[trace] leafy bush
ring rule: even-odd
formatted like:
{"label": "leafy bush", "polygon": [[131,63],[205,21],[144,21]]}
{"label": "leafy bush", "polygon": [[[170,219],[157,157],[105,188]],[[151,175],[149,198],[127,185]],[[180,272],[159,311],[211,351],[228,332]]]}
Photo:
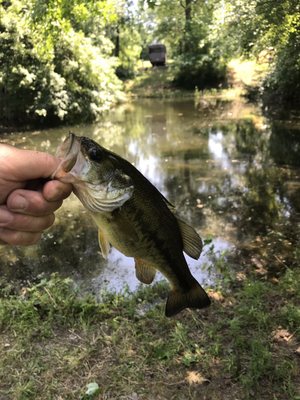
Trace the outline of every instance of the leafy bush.
{"label": "leafy bush", "polygon": [[76,32],[69,26],[56,26],[56,31],[53,35],[38,29],[36,25],[32,25],[13,10],[8,10],[0,23],[0,114],[1,122],[9,125],[32,124],[49,124],[84,122],[95,120],[116,101],[120,98],[122,85],[115,73],[116,60],[108,55],[93,44],[91,38],[85,36],[81,31]]}
{"label": "leafy bush", "polygon": [[[61,79],[65,81],[65,88],[68,101],[68,105],[67,114],[65,118],[66,122],[83,121],[90,121],[95,120],[115,102],[122,97],[121,88],[121,83],[115,74],[116,60],[110,57],[105,56],[98,48],[92,45],[91,40],[79,33],[72,32],[66,37],[65,37],[55,45],[54,50],[55,54],[54,61],[55,69]],[[63,95],[56,98],[56,104],[60,106],[60,100],[63,100]]]}
{"label": "leafy bush", "polygon": [[186,89],[195,89],[195,87],[202,89],[218,87],[225,84],[226,76],[226,67],[217,56],[211,55],[208,51],[201,54],[188,53],[177,58],[174,82],[175,85]]}
{"label": "leafy bush", "polygon": [[49,71],[47,71],[47,65],[42,62],[33,51],[33,45],[28,31],[23,31],[20,33],[16,26],[2,23],[0,26],[0,62],[1,66],[0,77],[0,89],[1,93],[0,102],[0,106],[1,118],[6,122],[11,122],[20,123],[27,118],[30,111],[30,105],[33,105],[34,101],[36,87],[41,86],[43,81],[43,77],[49,75]]}
{"label": "leafy bush", "polygon": [[[247,0],[236,1],[228,2],[229,7],[225,33],[225,40],[231,39],[233,48],[247,55],[251,54],[258,56],[263,52],[269,55],[270,69],[270,73],[263,85],[262,90],[259,90],[259,95],[262,91],[264,104],[272,109],[276,109],[295,107],[299,106],[300,102],[300,97],[299,93],[300,85],[300,24],[299,1],[295,0],[268,1],[264,0],[254,0],[250,2]],[[219,35],[224,34],[220,29]]]}
{"label": "leafy bush", "polygon": [[268,77],[264,85],[264,98],[265,102],[277,103],[279,105],[283,104],[296,106],[300,104],[300,16],[295,16],[287,29],[288,31],[286,43],[278,50],[274,69]]}

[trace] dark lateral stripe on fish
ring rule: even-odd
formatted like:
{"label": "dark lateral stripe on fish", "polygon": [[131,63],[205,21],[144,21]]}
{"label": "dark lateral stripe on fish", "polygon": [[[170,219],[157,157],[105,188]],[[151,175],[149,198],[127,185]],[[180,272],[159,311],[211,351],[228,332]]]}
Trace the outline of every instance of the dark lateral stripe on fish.
{"label": "dark lateral stripe on fish", "polygon": [[[161,249],[162,255],[165,261],[166,265],[170,265],[170,270],[176,265],[178,264],[178,260],[175,260],[173,255],[165,245],[164,239],[160,239],[155,231],[149,229],[150,225],[145,222],[145,215],[143,211],[136,208],[129,200],[126,204],[128,210],[134,217],[136,223],[142,231],[147,235],[144,235],[150,237],[154,248],[158,248]],[[186,268],[177,268],[175,276],[176,276],[179,285],[184,292],[190,290],[191,284],[194,280],[187,265],[183,255],[183,251],[181,248],[180,253],[181,251],[182,262],[185,264]]]}
{"label": "dark lateral stripe on fish", "polygon": [[62,145],[60,154],[65,156],[65,164],[61,163],[56,175],[61,178],[69,177],[74,187],[74,192],[92,215],[99,228],[99,240],[101,249],[104,254],[108,254],[108,242],[125,254],[135,258],[136,272],[137,278],[146,283],[150,283],[154,279],[155,269],[159,270],[170,282],[172,286],[166,305],[166,316],[174,315],[184,308],[202,308],[210,304],[209,298],[204,290],[191,273],[184,257],[183,251],[198,260],[202,247],[201,239],[194,229],[176,217],[170,203],[149,180],[128,161],[99,145],[91,139],[83,136],[78,137],[72,133]]}

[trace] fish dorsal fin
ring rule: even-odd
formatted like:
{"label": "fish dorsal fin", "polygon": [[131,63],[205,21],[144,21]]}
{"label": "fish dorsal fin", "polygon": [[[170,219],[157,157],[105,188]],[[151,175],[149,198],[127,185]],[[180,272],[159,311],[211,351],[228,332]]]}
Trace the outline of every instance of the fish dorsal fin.
{"label": "fish dorsal fin", "polygon": [[98,230],[98,240],[101,251],[101,253],[104,259],[107,259],[110,248],[110,245],[103,232],[99,229]]}
{"label": "fish dorsal fin", "polygon": [[136,277],[139,281],[143,283],[148,284],[152,283],[153,280],[155,276],[156,270],[151,266],[150,266],[141,259],[137,258],[135,258]]}
{"label": "fish dorsal fin", "polygon": [[177,218],[183,241],[183,250],[186,254],[195,259],[199,258],[203,247],[201,238],[195,230],[195,229],[181,220]]}

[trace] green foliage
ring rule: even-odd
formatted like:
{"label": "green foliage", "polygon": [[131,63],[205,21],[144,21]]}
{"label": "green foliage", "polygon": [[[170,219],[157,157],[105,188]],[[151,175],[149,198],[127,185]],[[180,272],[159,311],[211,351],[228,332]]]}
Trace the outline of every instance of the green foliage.
{"label": "green foliage", "polygon": [[[2,285],[0,292],[0,343],[0,395],[5,394],[6,399],[47,398],[71,398],[92,399],[98,396],[116,398],[124,395],[128,397],[133,391],[146,398],[177,398],[179,382],[183,398],[199,399],[199,394],[219,399],[221,383],[224,388],[224,398],[232,398],[233,386],[236,398],[294,398],[299,375],[296,355],[292,354],[299,338],[299,270],[288,270],[279,280],[277,285],[248,276],[239,284],[232,278],[232,292],[223,292],[223,301],[215,300],[209,309],[196,312],[186,311],[171,319],[165,318],[162,307],[157,305],[167,296],[168,288],[163,284],[140,289],[137,293],[122,295],[102,294],[102,302],[98,303],[94,298],[79,296],[70,280],[54,275],[18,292],[12,285]],[[288,342],[274,340],[277,330],[287,330],[292,339]],[[157,382],[168,383],[157,387]]]}
{"label": "green foliage", "polygon": [[135,75],[136,66],[141,54],[142,49],[141,42],[141,38],[134,22],[132,21],[124,24],[120,30],[119,35],[119,44],[120,48],[119,55],[119,65],[116,71],[119,78],[123,80],[133,78]]}
{"label": "green foliage", "polygon": [[[0,73],[0,89],[2,93],[0,104],[0,108],[2,123],[11,124],[38,123],[55,124],[63,122],[70,123],[96,120],[105,111],[121,96],[121,85],[115,74],[116,60],[110,57],[108,53],[112,48],[112,44],[102,36],[103,40],[97,39],[97,42],[107,43],[105,52],[94,45],[94,38],[86,36],[81,30],[75,31],[72,26],[81,25],[70,15],[70,22],[65,15],[64,5],[56,2],[51,2],[47,5],[41,1],[36,1],[28,4],[28,9],[23,9],[19,7],[21,3],[15,1],[5,10],[0,8],[1,15],[0,28],[0,62],[2,67]],[[85,13],[83,13],[81,22],[85,23]]]}
{"label": "green foliage", "polygon": [[284,33],[285,38],[284,40],[277,49],[276,60],[273,70],[265,82],[265,88],[264,97],[265,101],[275,101],[280,104],[287,104],[300,105],[300,21],[300,13],[290,16],[284,27],[285,32]]}
{"label": "green foliage", "polygon": [[57,323],[63,326],[72,315],[78,317],[83,310],[80,311],[80,306],[76,297],[76,293],[72,291],[71,286],[72,282],[67,279],[63,280],[58,278],[58,276],[54,275],[50,281],[43,280],[38,284],[24,290],[21,295],[16,295],[8,292],[5,288],[1,290],[0,327],[7,327],[21,333],[24,340],[37,334],[47,337],[51,332],[51,325]]}
{"label": "green foliage", "polygon": [[42,85],[44,76],[49,77],[50,72],[47,67],[46,63],[39,59],[36,53],[33,52],[33,46],[30,37],[30,32],[25,30],[21,33],[15,24],[11,24],[12,20],[8,20],[6,24],[1,21],[0,30],[0,62],[2,67],[0,73],[0,88],[2,95],[0,101],[1,118],[6,122],[23,122],[26,118],[35,100],[35,92],[37,88]]}
{"label": "green foliage", "polygon": [[167,59],[171,60],[173,82],[178,88],[199,89],[224,86],[226,82],[226,62],[233,54],[253,54],[259,57],[263,54],[270,63],[271,71],[259,92],[266,103],[299,105],[300,81],[300,6],[297,0],[285,0],[281,2],[260,0],[209,1],[195,0],[141,0],[137,3],[130,0],[28,0],[13,0],[9,2],[0,1],[0,91],[0,107],[1,123],[6,125],[76,123],[96,120],[122,96],[122,84],[118,78],[123,80],[135,77],[139,58],[144,58],[148,45],[153,42],[163,42],[167,48]]}
{"label": "green foliage", "polygon": [[294,298],[295,304],[290,303],[288,307],[282,307],[278,306],[279,312],[271,311],[270,307],[273,301],[281,296],[285,297],[289,295],[289,291],[297,291],[299,284],[299,271],[287,271],[286,275],[283,276],[278,288],[273,288],[271,284],[247,278],[244,285],[243,289],[239,291],[238,300],[235,306],[234,316],[229,322],[228,330],[227,334],[232,338],[231,342],[227,349],[224,349],[228,356],[225,363],[227,369],[237,380],[241,382],[246,391],[252,391],[257,392],[259,387],[264,380],[268,378],[272,382],[282,381],[283,387],[287,394],[292,396],[293,390],[290,384],[290,380],[289,376],[295,373],[296,369],[296,365],[294,362],[282,359],[274,350],[275,345],[272,337],[278,329],[285,327],[294,332],[297,325],[299,327],[299,313],[297,314],[295,305],[299,299]]}
{"label": "green foliage", "polygon": [[88,121],[96,119],[114,103],[120,94],[120,83],[114,73],[115,62],[112,58],[108,58],[100,52],[99,48],[93,46],[91,40],[80,33],[71,32],[67,35],[54,46],[55,52],[54,62],[57,72],[66,82],[65,86],[68,98],[68,109],[67,122],[76,121]]}
{"label": "green foliage", "polygon": [[176,62],[174,85],[188,89],[192,89],[199,88],[197,89],[215,88],[224,84],[226,79],[226,65],[220,62],[219,58],[211,54],[210,55],[208,49],[206,54],[185,54],[177,58],[177,64]]}
{"label": "green foliage", "polygon": [[258,56],[262,54],[269,59],[271,71],[263,86],[263,98],[266,104],[274,103],[281,106],[282,104],[293,105],[299,105],[300,101],[299,91],[300,73],[300,6],[297,0],[270,1],[260,0],[254,0],[250,2],[245,0],[226,1],[226,21],[218,30],[221,35],[221,28],[226,33],[226,42],[231,42],[233,48],[237,51]]}
{"label": "green foliage", "polygon": [[213,11],[215,6],[214,2],[205,2],[198,0],[193,1],[189,0],[182,1],[176,0],[171,1],[163,0],[159,2],[147,2],[149,15],[153,18],[154,23],[150,25],[149,29],[153,38],[166,44],[167,48],[167,56],[174,59],[174,84],[178,87],[186,89],[195,89],[196,86],[201,89],[208,88],[217,87],[225,81],[226,70],[223,58],[218,48],[217,41],[211,37]]}

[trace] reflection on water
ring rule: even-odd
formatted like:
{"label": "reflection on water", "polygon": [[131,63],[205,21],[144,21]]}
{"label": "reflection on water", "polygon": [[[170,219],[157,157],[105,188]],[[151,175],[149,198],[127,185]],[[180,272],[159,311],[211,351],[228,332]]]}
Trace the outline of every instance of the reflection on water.
{"label": "reflection on water", "polygon": [[[203,238],[212,238],[212,243],[205,247],[199,261],[187,258],[192,272],[199,281],[209,281],[212,260],[229,250],[242,269],[252,265],[262,273],[276,274],[285,266],[292,267],[293,260],[292,255],[299,241],[300,203],[300,129],[290,124],[264,120],[258,109],[239,102],[216,102],[202,111],[189,100],[171,101],[146,100],[120,107],[96,125],[71,127],[75,133],[88,136],[131,161],[138,169],[150,179],[177,208],[179,215],[196,228]],[[11,280],[21,281],[34,279],[40,274],[54,272],[73,277],[78,283],[95,292],[105,287],[111,290],[120,290],[126,286],[133,290],[139,285],[134,274],[133,260],[113,249],[107,261],[102,259],[98,248],[96,228],[76,198],[71,196],[57,214],[57,224],[44,235],[39,245],[27,248],[0,248],[0,274]],[[64,128],[3,136],[2,140],[24,148],[33,148],[53,152],[69,129]]]}

